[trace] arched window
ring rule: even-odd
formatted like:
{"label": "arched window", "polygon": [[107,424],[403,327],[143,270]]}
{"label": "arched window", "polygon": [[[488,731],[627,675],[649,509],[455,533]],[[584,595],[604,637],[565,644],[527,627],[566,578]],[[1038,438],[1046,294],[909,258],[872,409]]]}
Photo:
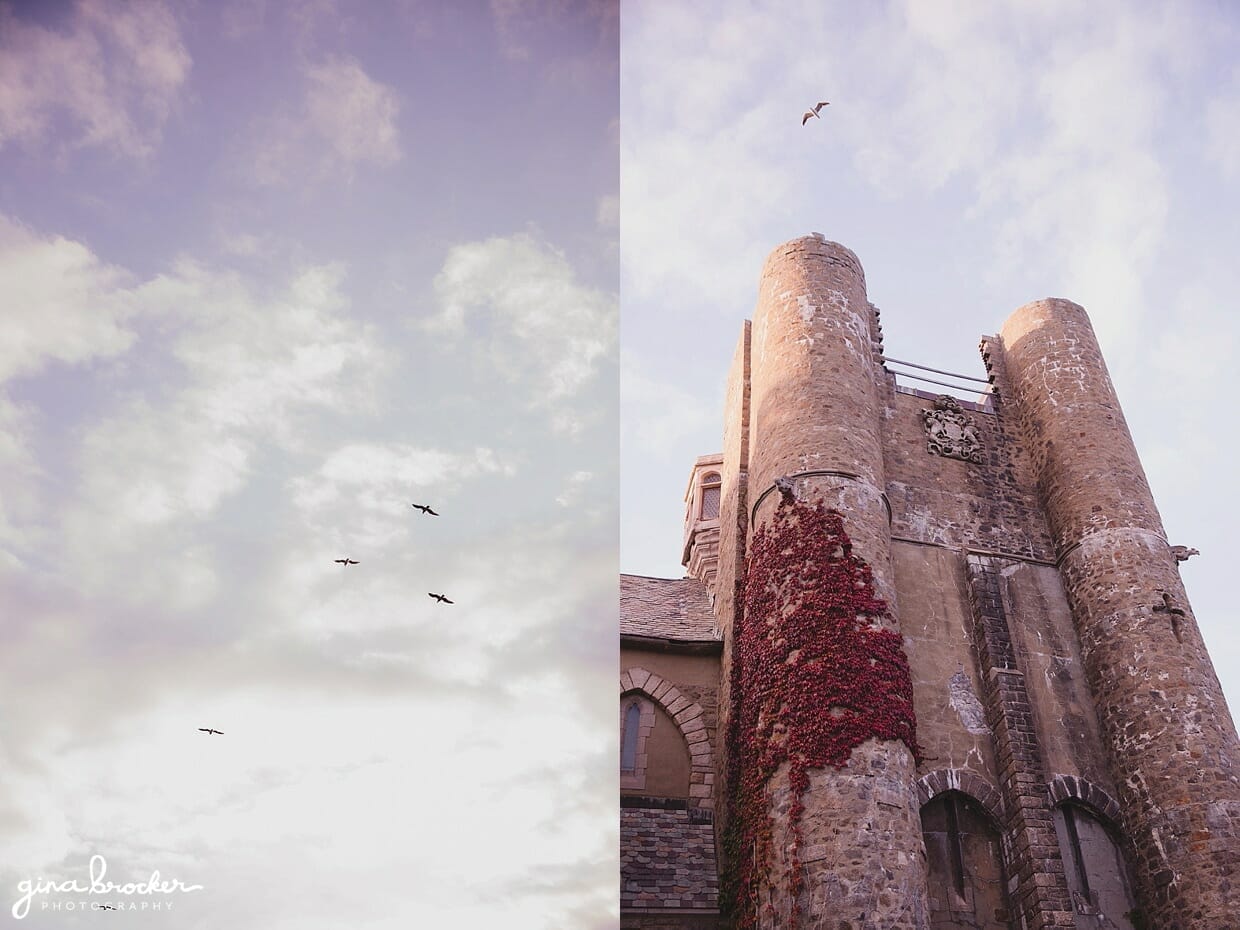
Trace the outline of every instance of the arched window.
{"label": "arched window", "polygon": [[637,766],[637,751],[641,720],[641,707],[639,701],[630,701],[625,711],[622,729],[621,752],[621,773],[635,773]]}
{"label": "arched window", "polygon": [[720,474],[714,472],[708,472],[701,478],[701,494],[700,519],[705,520],[718,519],[720,506],[721,484]]}
{"label": "arched window", "polygon": [[1084,806],[1065,801],[1055,808],[1054,819],[1064,863],[1066,880],[1075,905],[1078,927],[1095,927],[1103,925],[1100,919],[1105,918],[1107,927],[1114,927],[1118,930],[1135,930],[1129,915],[1135,908],[1128,871],[1120,848],[1103,822]]}
{"label": "arched window", "polygon": [[947,791],[936,796],[921,808],[922,829],[928,858],[931,924],[937,930],[1012,930],[1004,890],[1005,881],[999,832],[979,805],[965,794],[955,791]]}

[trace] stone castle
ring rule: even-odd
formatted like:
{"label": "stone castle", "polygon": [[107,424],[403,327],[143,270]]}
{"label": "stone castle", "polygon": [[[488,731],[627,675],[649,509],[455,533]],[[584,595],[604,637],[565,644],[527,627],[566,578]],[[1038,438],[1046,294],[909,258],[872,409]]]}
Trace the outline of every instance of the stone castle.
{"label": "stone castle", "polygon": [[897,384],[856,255],[815,233],[775,248],[762,272],[757,309],[742,329],[727,384],[722,454],[696,460],[686,496],[683,580],[621,576],[621,911],[623,928],[770,928],[952,930],[1234,930],[1240,926],[1240,751],[1236,731],[1185,594],[1177,565],[1193,551],[1169,544],[1088,318],[1077,304],[1053,298],[1022,306],[981,347],[988,381],[977,402]]}

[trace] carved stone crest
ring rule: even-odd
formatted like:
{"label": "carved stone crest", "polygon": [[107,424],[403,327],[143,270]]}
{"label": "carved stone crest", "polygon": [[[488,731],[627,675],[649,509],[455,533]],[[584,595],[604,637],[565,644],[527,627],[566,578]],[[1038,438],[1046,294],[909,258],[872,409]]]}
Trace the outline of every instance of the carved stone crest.
{"label": "carved stone crest", "polygon": [[930,453],[982,464],[980,437],[975,427],[970,423],[956,399],[948,395],[942,395],[935,400],[935,409],[921,412],[927,434],[927,448]]}

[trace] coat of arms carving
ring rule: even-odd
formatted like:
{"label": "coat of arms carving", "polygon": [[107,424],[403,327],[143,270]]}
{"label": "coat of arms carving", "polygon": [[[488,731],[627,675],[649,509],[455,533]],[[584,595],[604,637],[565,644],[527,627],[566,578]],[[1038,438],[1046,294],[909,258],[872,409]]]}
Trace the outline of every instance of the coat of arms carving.
{"label": "coat of arms carving", "polygon": [[956,399],[948,395],[942,395],[936,399],[934,409],[921,412],[927,434],[927,448],[930,453],[956,458],[979,464],[982,462],[980,437],[975,427],[970,423]]}

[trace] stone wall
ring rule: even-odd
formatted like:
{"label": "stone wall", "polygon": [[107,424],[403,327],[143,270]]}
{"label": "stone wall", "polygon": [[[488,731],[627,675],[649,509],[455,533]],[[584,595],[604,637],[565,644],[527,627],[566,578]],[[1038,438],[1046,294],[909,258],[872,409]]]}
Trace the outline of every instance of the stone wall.
{"label": "stone wall", "polygon": [[[1009,913],[1013,928],[1070,927],[1098,919],[1065,869],[1063,804],[1082,804],[1088,856],[1101,863],[1099,829],[1114,841],[1113,874],[1098,881],[1107,909],[1116,910],[1131,867],[1136,906],[1125,922],[1159,930],[1220,930],[1234,925],[1234,872],[1240,861],[1240,756],[1234,727],[1201,640],[1148,486],[1084,311],[1067,301],[1040,301],[1016,311],[999,336],[983,338],[980,351],[995,395],[978,404],[900,389],[882,363],[881,329],[855,254],[814,234],[774,249],[763,272],[754,323],[742,330],[727,387],[715,613],[724,636],[718,723],[725,733],[740,696],[730,692],[748,546],[786,497],[837,509],[890,612],[878,622],[902,634],[910,670],[923,760],[917,768],[901,745],[874,741],[857,749],[846,768],[811,772],[801,839],[807,891],[796,901],[783,884],[796,799],[783,770],[768,785],[776,851],[759,896],[770,905],[765,926],[833,919],[832,929],[927,927],[924,844],[916,833],[916,808],[942,790],[957,791],[977,800],[1001,828],[1001,859],[987,874],[1006,874],[1003,906],[987,904],[988,921]],[[729,762],[727,741],[721,741],[717,772],[722,782]],[[881,844],[871,842],[879,827],[896,832]]]}
{"label": "stone wall", "polygon": [[[652,745],[657,747],[659,740],[670,749],[650,754],[644,788],[622,788],[622,794],[687,797],[692,805],[712,810],[716,807],[716,782],[719,715],[718,692],[720,673],[718,658],[714,654],[700,655],[621,647],[621,696],[638,693],[649,696],[657,706],[664,729],[651,734]],[[681,792],[680,785],[687,785],[687,791]]]}
{"label": "stone wall", "polygon": [[1125,830],[1135,849],[1137,896],[1150,925],[1167,930],[1221,930],[1235,926],[1234,876],[1240,853],[1240,746],[1220,688],[1187,602],[1178,569],[1085,310],[1066,300],[1044,300],[1021,307],[1004,325],[1000,339],[1011,401],[1022,442],[1031,453],[1057,551],[1057,560],[1074,616],[1086,676],[1098,713],[1111,774],[1118,789]]}
{"label": "stone wall", "polygon": [[1010,554],[1045,561],[1055,559],[1049,531],[1041,510],[1030,462],[1019,443],[1010,441],[1006,420],[991,409],[960,401],[961,417],[978,432],[980,463],[928,452],[925,414],[934,410],[933,399],[892,391],[884,435],[886,489],[893,513],[891,532],[894,538]]}

